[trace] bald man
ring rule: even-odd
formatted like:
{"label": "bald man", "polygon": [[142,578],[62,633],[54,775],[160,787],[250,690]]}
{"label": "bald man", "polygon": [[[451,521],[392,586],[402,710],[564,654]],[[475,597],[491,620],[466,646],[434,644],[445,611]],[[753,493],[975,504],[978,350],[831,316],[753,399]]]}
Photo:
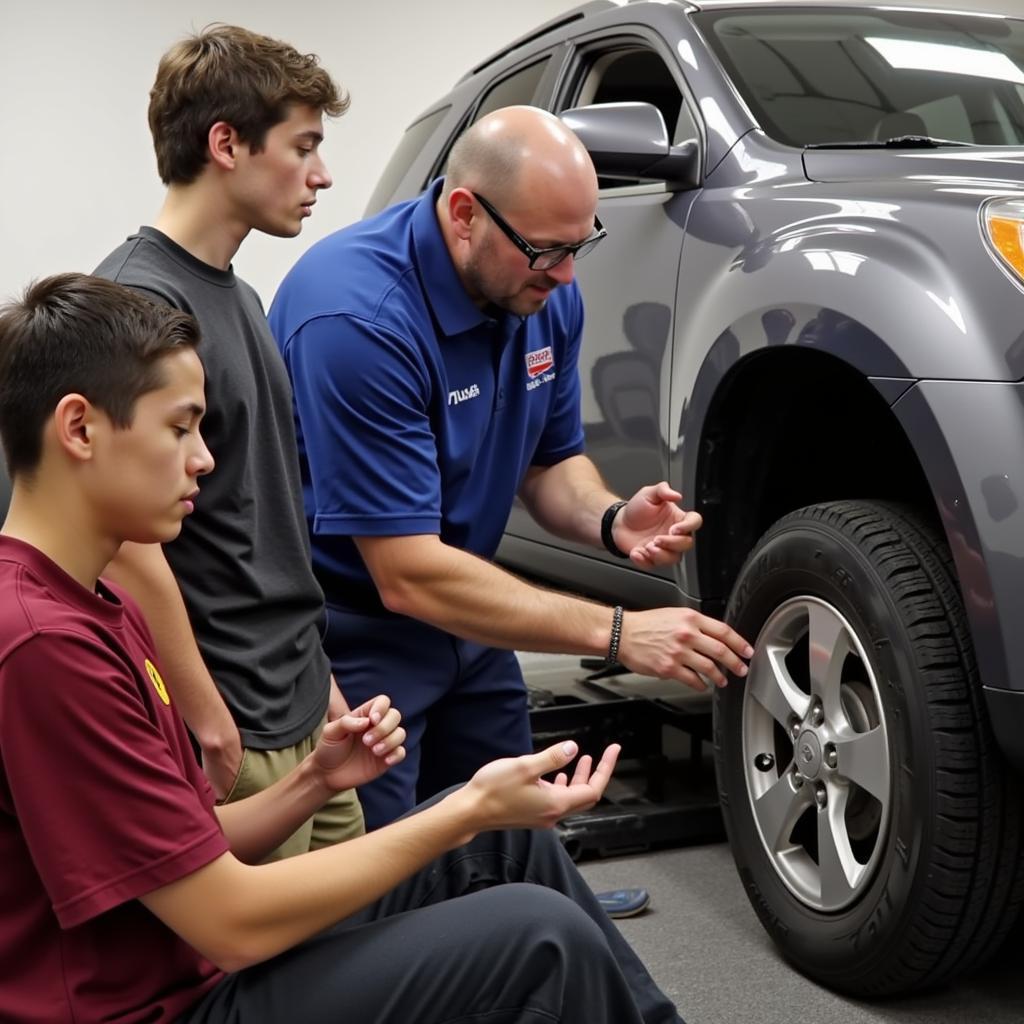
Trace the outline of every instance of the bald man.
{"label": "bald man", "polygon": [[495,111],[472,126],[452,148],[446,176],[418,199],[397,205],[317,243],[285,277],[269,316],[293,383],[315,573],[328,595],[326,650],[351,704],[384,689],[404,714],[408,755],[404,762],[359,791],[368,828],[377,828],[496,757],[531,750],[525,687],[514,649],[602,656],[636,671],[703,688],[705,679],[725,686],[725,671],[744,676],[752,650],[743,638],[719,621],[679,607],[627,613],[528,584],[491,564],[516,494],[545,529],[572,541],[607,547],[643,568],[670,564],[690,548],[701,517],[678,506],[681,496],[663,482],[642,489],[626,502],[608,490],[584,449],[577,364],[584,315],[573,267],[605,235],[596,215],[598,182],[588,153],[562,121],[536,108],[516,107]]}

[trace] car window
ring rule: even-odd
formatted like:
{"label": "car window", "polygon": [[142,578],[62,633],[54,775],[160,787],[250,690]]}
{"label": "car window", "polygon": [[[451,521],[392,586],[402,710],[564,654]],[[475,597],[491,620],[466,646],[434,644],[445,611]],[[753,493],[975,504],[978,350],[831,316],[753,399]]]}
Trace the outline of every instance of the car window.
{"label": "car window", "polygon": [[804,8],[798,11],[760,8],[738,12],[706,11],[693,16],[764,130],[779,141],[798,146],[839,142],[883,141],[902,135],[924,135],[972,144],[1017,146],[1024,143],[1024,104],[1020,87],[1024,82],[1024,21],[949,13],[940,19],[925,11]]}
{"label": "car window", "polygon": [[453,135],[435,163],[429,176],[431,180],[446,173],[448,155],[457,138],[471,125],[493,111],[509,105],[532,105],[550,60],[550,54],[516,71],[500,80],[483,93],[480,101],[471,119],[466,120]]}
{"label": "car window", "polygon": [[385,168],[369,201],[367,209],[376,211],[391,202],[399,185],[412,163],[424,148],[434,130],[450,108],[446,106],[426,115],[409,126]]}
{"label": "car window", "polygon": [[[696,125],[683,99],[682,91],[665,62],[657,53],[646,47],[620,46],[610,50],[588,51],[577,89],[570,97],[565,107],[622,102],[647,102],[657,107],[663,115],[670,139],[675,143],[698,137]],[[621,187],[633,183],[620,179],[599,179],[600,187]]]}
{"label": "car window", "polygon": [[491,87],[483,96],[474,114],[473,121],[479,120],[487,114],[503,107],[513,105],[531,105],[549,60],[545,58],[515,72]]}

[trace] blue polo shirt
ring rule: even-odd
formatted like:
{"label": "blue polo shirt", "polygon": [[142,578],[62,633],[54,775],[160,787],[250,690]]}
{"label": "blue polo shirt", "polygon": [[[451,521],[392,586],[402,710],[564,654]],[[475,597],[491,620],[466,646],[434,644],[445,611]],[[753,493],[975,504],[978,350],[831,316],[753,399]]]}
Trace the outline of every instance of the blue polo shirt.
{"label": "blue polo shirt", "polygon": [[377,603],[375,589],[351,537],[438,534],[445,543],[489,559],[494,555],[520,483],[530,465],[552,465],[583,450],[577,363],[583,324],[582,304],[576,283],[554,290],[542,311],[528,317],[479,309],[467,296],[448,253],[434,210],[442,183],[438,180],[418,199],[402,203],[319,241],[300,259],[281,284],[268,317],[293,382],[305,504],[312,540],[314,568],[332,604],[360,608]]}

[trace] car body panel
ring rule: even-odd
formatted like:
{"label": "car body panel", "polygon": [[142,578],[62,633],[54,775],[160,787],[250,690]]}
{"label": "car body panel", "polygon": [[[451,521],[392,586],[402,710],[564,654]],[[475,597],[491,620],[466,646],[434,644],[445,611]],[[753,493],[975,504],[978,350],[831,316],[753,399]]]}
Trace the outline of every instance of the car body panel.
{"label": "car body panel", "polygon": [[[443,100],[451,107],[388,201],[415,196],[491,85],[546,53],[551,59],[532,101],[557,112],[580,104],[581,82],[593,54],[636,46],[659,56],[675,81],[701,153],[701,182],[695,189],[643,183],[601,189],[599,211],[609,238],[576,269],[587,313],[580,369],[587,449],[615,491],[628,495],[642,484],[665,478],[707,517],[697,548],[707,547],[724,509],[707,493],[723,397],[738,379],[750,388],[781,353],[813,368],[804,386],[814,388],[818,369],[859,381],[874,394],[891,436],[909,443],[914,472],[923,474],[930,513],[945,532],[959,573],[984,684],[993,695],[1024,692],[1024,644],[1016,639],[1017,592],[1024,591],[1024,525],[1019,508],[1024,428],[1019,389],[1024,378],[1024,284],[992,255],[979,214],[989,198],[1024,198],[1024,148],[967,146],[905,149],[805,148],[775,141],[763,131],[697,24],[698,11],[852,8],[849,3],[709,0],[693,4],[636,0],[628,4],[591,3],[482,63]],[[543,532],[519,505],[513,509],[499,558],[513,569],[550,583],[635,607],[674,603],[719,610],[728,591],[729,575],[710,573],[695,550],[678,566],[648,573],[592,548],[562,542]],[[1024,728],[1024,702],[1006,700],[999,707],[1022,709],[1018,724]],[[934,5],[910,0],[899,9],[931,9]]]}

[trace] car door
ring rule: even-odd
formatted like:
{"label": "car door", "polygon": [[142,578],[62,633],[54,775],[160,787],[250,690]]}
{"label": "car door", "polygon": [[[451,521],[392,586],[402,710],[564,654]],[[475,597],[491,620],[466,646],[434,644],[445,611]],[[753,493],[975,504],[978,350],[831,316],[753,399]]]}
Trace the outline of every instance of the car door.
{"label": "car door", "polygon": [[[599,214],[609,236],[575,268],[585,305],[585,330],[580,362],[582,414],[588,452],[613,490],[628,497],[641,486],[669,478],[669,388],[677,283],[683,236],[689,210],[699,190],[673,191],[664,184],[600,179]],[[555,112],[587,104],[635,101],[652,102],[662,113],[673,142],[702,137],[685,84],[668,51],[657,37],[636,30],[581,38],[552,105]],[[547,545],[551,555],[553,542],[518,503],[510,518],[501,556],[509,564],[527,571],[539,552],[530,553],[531,545]],[[594,560],[621,567],[622,563],[602,551],[558,541],[558,547],[591,560],[591,568],[565,566],[564,582],[600,595],[611,585],[621,594],[622,579],[602,581]],[[672,567],[649,574],[673,582]],[[668,599],[663,584],[658,587],[660,601]],[[644,587],[639,578],[629,586]]]}

